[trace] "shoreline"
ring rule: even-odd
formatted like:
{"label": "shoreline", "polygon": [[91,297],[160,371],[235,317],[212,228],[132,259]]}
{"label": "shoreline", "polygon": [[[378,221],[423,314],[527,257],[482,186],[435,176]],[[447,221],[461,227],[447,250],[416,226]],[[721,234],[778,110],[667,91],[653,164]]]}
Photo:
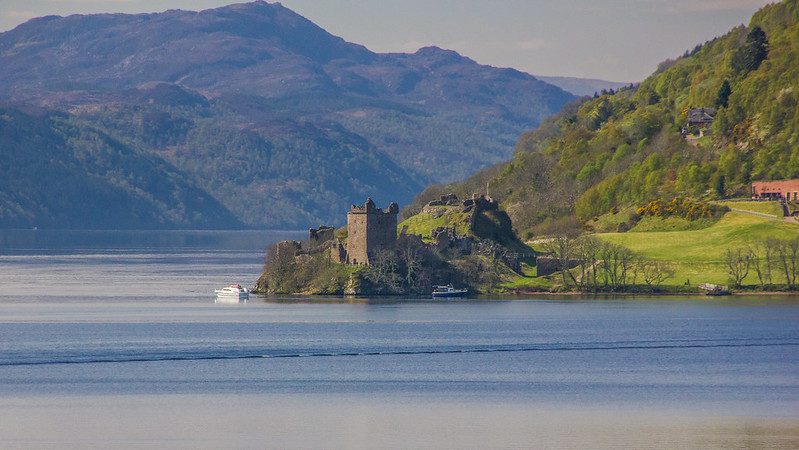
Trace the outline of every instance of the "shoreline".
{"label": "shoreline", "polygon": [[[799,297],[799,291],[751,291],[735,292],[725,295],[708,295],[703,292],[686,292],[682,291],[666,292],[585,292],[574,291],[560,292],[536,291],[522,291],[517,293],[501,294],[497,295],[555,295],[578,296],[653,296],[657,297],[662,296],[691,296],[714,297],[734,297],[757,296],[794,296]],[[482,294],[486,296],[491,294]]]}
{"label": "shoreline", "polygon": [[342,295],[297,293],[293,294],[272,294],[251,292],[255,295],[272,300],[286,300],[286,301],[323,299],[338,300],[402,300],[425,301],[452,302],[480,300],[527,300],[534,297],[599,298],[633,298],[637,297],[646,298],[675,297],[701,297],[701,299],[713,299],[729,297],[739,298],[760,296],[780,298],[790,298],[795,297],[799,302],[799,291],[785,292],[737,292],[723,296],[712,296],[699,292],[695,293],[681,292],[659,292],[651,293],[641,292],[635,293],[627,292],[588,293],[584,292],[570,291],[568,292],[521,292],[486,294],[479,294],[458,298],[449,298],[435,299],[430,296],[396,295],[374,294]]}

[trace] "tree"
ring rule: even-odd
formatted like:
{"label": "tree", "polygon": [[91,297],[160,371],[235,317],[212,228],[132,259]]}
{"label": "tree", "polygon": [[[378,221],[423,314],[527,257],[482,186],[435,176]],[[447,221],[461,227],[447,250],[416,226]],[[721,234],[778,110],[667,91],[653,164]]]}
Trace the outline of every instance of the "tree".
{"label": "tree", "polygon": [[724,197],[726,193],[725,184],[725,179],[724,175],[719,174],[716,178],[714,187],[717,197],[722,198]]}
{"label": "tree", "polygon": [[763,289],[772,284],[772,273],[778,263],[777,249],[780,245],[780,241],[772,237],[768,237],[750,245],[749,250],[751,257],[752,268],[754,269],[761,287]]}
{"label": "tree", "polygon": [[752,262],[752,254],[748,249],[740,248],[735,249],[728,249],[725,253],[725,263],[728,272],[730,283],[736,287],[740,287],[744,279],[748,276]]}
{"label": "tree", "polygon": [[781,268],[788,288],[794,290],[797,286],[797,278],[799,275],[799,237],[792,239],[779,241],[776,247],[776,255],[779,267]]}
{"label": "tree", "polygon": [[592,236],[585,236],[574,242],[575,248],[574,259],[579,268],[579,278],[575,277],[574,278],[579,289],[583,291],[589,291],[596,290],[598,286],[597,259],[603,242]]}
{"label": "tree", "polygon": [[653,260],[651,261],[643,261],[640,266],[640,269],[644,279],[645,283],[649,286],[651,290],[661,285],[665,280],[674,276],[674,270],[669,262]]}
{"label": "tree", "polygon": [[266,284],[265,288],[270,292],[291,293],[296,290],[296,281],[295,276],[297,269],[295,248],[288,242],[271,244],[268,248],[266,254],[264,270]]}
{"label": "tree", "polygon": [[389,249],[383,249],[375,252],[372,258],[371,264],[366,268],[364,273],[366,278],[373,283],[378,291],[392,294],[400,291],[400,278],[397,272],[399,260],[395,252]]}
{"label": "tree", "polygon": [[502,280],[502,265],[508,251],[503,247],[495,242],[490,240],[481,240],[477,246],[476,253],[487,258],[488,264],[482,274],[481,278],[484,284],[488,286],[488,291],[493,291]]}
{"label": "tree", "polygon": [[551,255],[555,259],[563,281],[563,286],[569,286],[569,279],[577,286],[577,281],[573,274],[569,269],[574,261],[576,255],[575,248],[575,239],[569,236],[561,235],[553,238],[544,244],[545,251]]}
{"label": "tree", "polygon": [[732,92],[732,90],[728,80],[724,79],[717,93],[715,104],[716,107],[727,107],[729,98]]}
{"label": "tree", "polygon": [[416,290],[423,267],[425,249],[421,241],[417,241],[406,237],[398,242],[398,252],[400,256],[400,261],[404,269],[404,282],[407,288],[412,290]]}
{"label": "tree", "polygon": [[731,62],[732,69],[739,75],[744,75],[758,68],[762,62],[768,55],[768,41],[765,32],[758,26],[754,26],[747,35],[744,45],[738,48],[733,55]]}
{"label": "tree", "polygon": [[634,260],[634,255],[630,250],[622,246],[606,242],[601,245],[599,252],[599,256],[598,267],[602,269],[603,280],[605,288],[614,291],[626,285],[628,272],[631,272],[631,268]]}

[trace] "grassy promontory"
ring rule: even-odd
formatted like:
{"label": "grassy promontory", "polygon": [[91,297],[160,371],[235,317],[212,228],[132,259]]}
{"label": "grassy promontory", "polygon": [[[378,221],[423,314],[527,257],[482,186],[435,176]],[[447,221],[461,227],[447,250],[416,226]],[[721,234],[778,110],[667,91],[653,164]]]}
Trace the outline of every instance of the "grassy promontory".
{"label": "grassy promontory", "polygon": [[534,251],[517,238],[508,215],[497,207],[497,203],[487,197],[475,197],[462,202],[453,197],[446,203],[427,206],[417,214],[407,218],[398,225],[396,244],[370,252],[369,265],[346,264],[333,256],[346,247],[347,233],[342,230],[334,234],[334,238],[322,244],[291,242],[279,243],[269,249],[264,270],[256,285],[256,292],[289,294],[370,295],[429,295],[435,285],[450,283],[460,287],[466,287],[473,293],[496,292],[505,280],[521,276],[534,260]]}
{"label": "grassy promontory", "polygon": [[[580,235],[553,235],[522,243],[513,230],[507,214],[498,209],[467,211],[460,205],[430,205],[399,223],[396,247],[379,252],[369,265],[348,265],[331,261],[329,251],[282,255],[274,248],[268,256],[268,263],[258,283],[259,292],[299,294],[427,295],[434,284],[451,283],[469,288],[472,293],[497,293],[516,294],[537,292],[696,293],[702,283],[727,285],[737,291],[795,291],[799,283],[799,222],[776,215],[780,210],[778,202],[724,201],[720,209],[710,209],[705,203],[688,201],[662,203],[671,207],[660,210],[663,216],[646,215],[647,208],[631,208],[645,215],[626,218],[633,226],[626,232],[586,232]],[[669,215],[668,211],[695,211],[684,216]],[[346,239],[346,233],[337,232],[338,243]],[[625,219],[627,209],[618,213]],[[681,210],[679,204],[691,206]]]}

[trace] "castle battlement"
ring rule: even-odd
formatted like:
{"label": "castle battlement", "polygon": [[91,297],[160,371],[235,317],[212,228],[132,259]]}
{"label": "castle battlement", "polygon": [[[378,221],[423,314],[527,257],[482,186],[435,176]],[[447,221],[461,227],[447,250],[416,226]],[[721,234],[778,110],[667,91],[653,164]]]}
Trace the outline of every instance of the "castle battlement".
{"label": "castle battlement", "polygon": [[363,206],[355,205],[351,205],[351,208],[348,214],[392,214],[396,215],[399,211],[397,203],[392,202],[386,211],[380,208],[376,207],[376,205],[372,199],[369,197]]}

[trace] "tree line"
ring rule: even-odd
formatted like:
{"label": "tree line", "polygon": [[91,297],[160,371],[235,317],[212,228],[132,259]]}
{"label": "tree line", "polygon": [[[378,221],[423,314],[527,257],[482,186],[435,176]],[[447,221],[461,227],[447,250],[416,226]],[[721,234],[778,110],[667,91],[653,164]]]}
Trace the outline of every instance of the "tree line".
{"label": "tree line", "polygon": [[[555,260],[563,286],[584,292],[659,291],[663,283],[675,275],[674,264],[667,261],[646,259],[623,246],[603,241],[595,237],[585,235],[580,237],[558,236],[544,244],[544,250]],[[742,246],[727,249],[724,254],[724,266],[731,287],[744,288],[744,282],[751,274],[756,276],[758,286],[763,290],[796,290],[799,286],[799,236],[787,239],[772,237],[754,241]]]}
{"label": "tree line", "polygon": [[731,285],[735,287],[742,287],[745,279],[751,274],[756,275],[760,288],[764,290],[774,290],[783,286],[789,290],[796,290],[799,273],[799,236],[787,239],[781,239],[774,237],[770,237],[751,242],[746,245],[726,250],[724,261]]}
{"label": "tree line", "polygon": [[556,261],[560,277],[564,287],[576,289],[583,292],[617,292],[638,289],[643,285],[650,292],[658,291],[663,283],[674,275],[673,265],[667,261],[647,260],[623,246],[603,241],[595,237],[586,235],[575,237],[563,235],[552,238],[544,245],[545,249]]}

